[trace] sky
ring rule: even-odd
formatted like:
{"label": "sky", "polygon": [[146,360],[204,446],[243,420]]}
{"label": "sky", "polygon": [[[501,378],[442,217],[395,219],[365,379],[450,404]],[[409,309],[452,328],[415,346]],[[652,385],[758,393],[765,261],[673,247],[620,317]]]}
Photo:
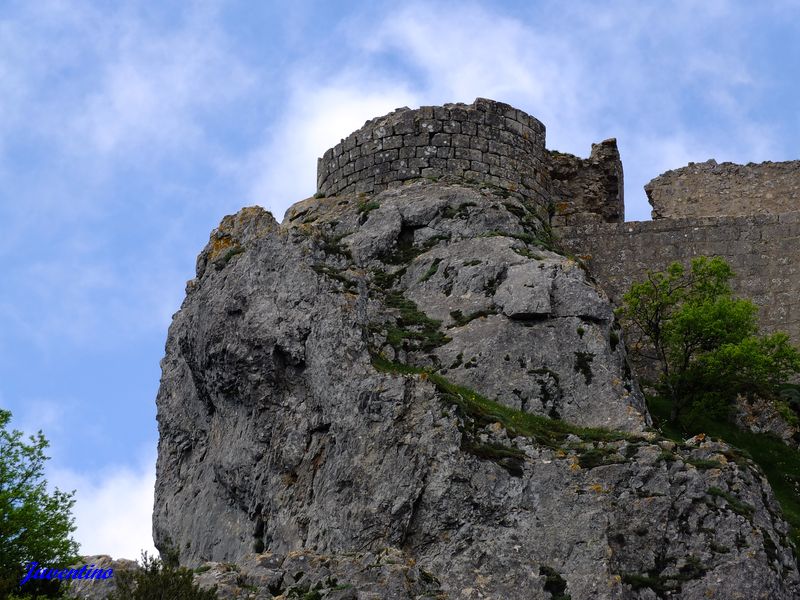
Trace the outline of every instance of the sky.
{"label": "sky", "polygon": [[281,220],[288,206],[315,193],[316,158],[367,120],[400,107],[465,102],[484,97],[510,103],[545,123],[548,148],[587,157],[592,143],[616,136],[624,165],[627,220],[648,220],[650,212],[642,186],[663,171],[712,158],[743,163],[800,159],[800,1],[616,1],[366,2],[131,1],[0,0],[0,222],[6,223],[0,241],[0,407],[13,411],[12,426],[29,432],[41,429],[51,443],[46,474],[50,484],[76,492],[76,537],[83,553],[137,558],[141,550],[152,550],[151,525],[157,434],[155,401],[168,326],[184,295],[185,282],[193,277],[196,257],[223,216],[249,205],[260,204]]}

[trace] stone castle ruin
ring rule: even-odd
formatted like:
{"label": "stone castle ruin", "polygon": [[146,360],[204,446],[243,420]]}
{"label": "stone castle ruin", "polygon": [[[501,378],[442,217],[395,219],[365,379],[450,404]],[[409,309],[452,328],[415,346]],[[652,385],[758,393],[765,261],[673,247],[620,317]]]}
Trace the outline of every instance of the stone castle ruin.
{"label": "stone castle ruin", "polygon": [[759,305],[761,326],[767,331],[785,330],[796,344],[800,344],[800,216],[800,161],[739,165],[709,161],[666,172],[644,186],[653,209],[653,221],[624,222],[623,168],[614,138],[593,145],[587,160],[545,148],[545,126],[533,117],[506,104],[479,98],[472,105],[448,104],[441,107],[402,108],[371,121],[326,152],[318,162],[318,194],[376,193],[412,179],[452,176],[492,187],[530,200],[550,222],[565,248],[582,258],[614,302],[618,300],[631,283],[650,270],[661,270],[675,260],[687,263],[695,255],[717,255],[726,259],[735,271],[734,291]]}
{"label": "stone castle ruin", "polygon": [[699,254],[722,254],[738,273],[737,290],[761,305],[764,326],[786,330],[800,342],[796,266],[800,220],[792,165],[694,165],[664,174],[647,186],[658,218],[650,222],[624,223],[623,171],[615,140],[595,144],[588,159],[546,150],[544,125],[507,104],[480,99],[473,103],[399,110],[368,122],[318,160],[318,194],[292,205],[282,223],[258,206],[224,217],[198,256],[196,272],[167,335],[157,406],[159,440],[153,521],[154,544],[162,552],[174,552],[205,586],[219,585],[222,599],[293,598],[416,600],[423,598],[531,600],[651,600],[655,598],[798,598],[800,578],[787,524],[763,471],[731,446],[700,436],[679,444],[655,432],[611,303],[642,272]]}

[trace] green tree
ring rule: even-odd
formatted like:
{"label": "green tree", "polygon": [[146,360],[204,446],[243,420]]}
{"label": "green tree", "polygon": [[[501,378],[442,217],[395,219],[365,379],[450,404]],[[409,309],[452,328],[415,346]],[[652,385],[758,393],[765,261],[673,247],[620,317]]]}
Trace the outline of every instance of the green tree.
{"label": "green tree", "polygon": [[[56,489],[52,494],[48,493],[43,475],[44,462],[49,458],[43,452],[49,445],[41,431],[25,440],[21,431],[7,429],[11,416],[11,412],[0,409],[0,597],[5,597],[15,591],[19,591],[19,583],[26,565],[32,562],[54,567],[68,565],[77,560],[78,544],[70,537],[75,528],[71,512],[74,502],[74,493],[65,493]],[[30,582],[35,588],[48,587],[49,582]],[[22,592],[33,591],[26,586]],[[37,592],[46,591],[38,588]]]}
{"label": "green tree", "polygon": [[676,422],[689,407],[725,415],[738,395],[777,399],[783,383],[794,374],[800,373],[800,352],[792,346],[786,333],[758,336],[757,307],[750,301],[733,297],[729,281],[735,275],[723,258],[693,258],[689,271],[680,263],[673,263],[664,272],[648,272],[646,279],[632,285],[617,313],[632,338],[631,351],[658,366],[658,379],[652,383],[657,392],[671,402],[670,420]]}

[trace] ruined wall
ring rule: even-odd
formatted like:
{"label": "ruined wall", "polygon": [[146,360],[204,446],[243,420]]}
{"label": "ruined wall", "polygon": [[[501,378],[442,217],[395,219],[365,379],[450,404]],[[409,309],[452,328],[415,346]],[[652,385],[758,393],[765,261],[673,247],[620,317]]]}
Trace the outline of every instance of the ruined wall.
{"label": "ruined wall", "polygon": [[786,330],[800,346],[800,266],[800,201],[800,161],[741,165],[709,161],[669,171],[651,181],[645,188],[652,205],[654,221],[624,223],[623,171],[615,139],[593,144],[590,156],[586,159],[545,149],[545,127],[538,120],[506,104],[479,98],[471,104],[448,104],[441,107],[402,108],[371,121],[326,152],[318,162],[318,193],[325,195],[378,192],[412,179],[451,176],[493,186],[520,195],[540,208],[539,214],[550,221],[568,249],[579,255],[590,255],[589,267],[614,300],[648,269],[660,270],[676,259],[687,262],[696,255],[718,255],[726,258],[738,275],[734,289],[761,306],[761,324],[768,330]]}
{"label": "ruined wall", "polygon": [[479,98],[472,104],[448,104],[441,107],[402,108],[370,121],[329,150],[318,160],[317,193],[324,195],[378,192],[416,178],[462,177],[473,182],[488,184],[521,195],[540,207],[543,219],[554,213],[557,222],[571,224],[597,220],[615,222],[623,220],[622,168],[615,139],[593,145],[590,157],[585,159],[545,149],[545,126],[538,120],[506,104]]}
{"label": "ruined wall", "polygon": [[687,263],[697,255],[720,256],[727,260],[737,275],[732,285],[736,293],[755,302],[760,308],[760,324],[768,331],[787,331],[796,345],[800,345],[800,212],[775,215],[685,218],[611,224],[604,223],[558,228],[557,233],[566,247],[587,260],[590,270],[612,299],[617,302],[633,281],[641,278],[649,270],[661,270],[676,259]]}
{"label": "ruined wall", "polygon": [[519,193],[545,209],[549,202],[545,162],[545,126],[538,120],[506,104],[478,98],[472,105],[448,104],[442,107],[401,108],[387,115],[372,120],[328,151],[318,161],[317,192],[327,195],[357,192],[378,192],[409,179],[423,177],[436,178],[446,175],[453,175]]}
{"label": "ruined wall", "polygon": [[592,145],[590,157],[585,159],[555,151],[548,152],[550,158],[548,171],[552,186],[553,216],[551,221],[553,225],[571,225],[590,222],[622,222],[624,217],[623,170],[616,141],[612,138]]}
{"label": "ruined wall", "polygon": [[800,210],[800,161],[752,163],[745,165],[709,161],[702,163],[691,163],[686,167],[666,172],[647,184],[645,190],[653,207],[652,214],[653,219],[705,216],[721,216],[786,213]]}

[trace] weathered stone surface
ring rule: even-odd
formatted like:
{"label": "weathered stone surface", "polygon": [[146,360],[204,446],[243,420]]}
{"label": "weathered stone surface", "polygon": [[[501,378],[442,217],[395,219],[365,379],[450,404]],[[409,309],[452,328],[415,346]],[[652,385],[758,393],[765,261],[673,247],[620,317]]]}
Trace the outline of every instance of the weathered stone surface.
{"label": "weathered stone surface", "polygon": [[737,274],[732,281],[733,292],[759,305],[759,323],[766,332],[784,331],[788,333],[793,343],[800,346],[800,230],[800,212],[769,215],[690,218],[665,218],[646,222],[598,223],[556,228],[556,234],[567,248],[584,259],[593,275],[616,304],[632,282],[643,278],[648,270],[661,271],[674,261],[680,261],[686,264],[695,256],[722,256]]}
{"label": "weathered stone surface", "polygon": [[687,166],[666,172],[647,183],[644,189],[653,208],[652,215],[654,219],[717,216],[734,216],[796,212],[800,210],[800,161],[752,163],[741,165],[729,162],[717,163],[714,159],[701,163],[691,163]]}
{"label": "weathered stone surface", "polygon": [[547,158],[544,147],[545,128],[538,120],[504,103],[478,98],[471,104],[449,104],[442,107],[400,108],[387,115],[366,122],[363,127],[329,150],[318,161],[317,187],[320,195],[379,192],[417,178],[437,179],[443,176],[455,176],[524,196],[543,217],[547,215],[549,196],[545,175]]}
{"label": "weathered stone surface", "polygon": [[75,579],[62,584],[66,597],[84,600],[105,600],[110,594],[116,590],[116,576],[123,572],[138,569],[137,562],[127,559],[114,559],[107,555],[93,555],[83,557],[80,563],[76,564],[75,568],[94,565],[95,569],[107,570],[112,568],[113,575],[107,579]]}
{"label": "weathered stone surface", "polygon": [[739,396],[735,404],[735,412],[734,416],[737,424],[742,428],[757,433],[768,433],[777,437],[787,444],[796,448],[800,448],[800,428],[787,422],[777,409],[774,403],[760,398],[749,399]]}
{"label": "weathered stone surface", "polygon": [[196,571],[195,582],[203,589],[216,588],[219,600],[262,600],[302,598],[316,598],[320,600],[420,600],[440,597],[440,587],[435,578],[417,565],[415,561],[397,549],[388,548],[381,551],[332,556],[322,555],[307,551],[290,552],[286,554],[266,553],[246,556],[236,564],[213,562],[204,563]]}
{"label": "weathered stone surface", "polygon": [[552,187],[552,221],[553,226],[578,224],[586,222],[604,222],[615,223],[624,221],[624,189],[622,164],[615,139],[609,139],[592,146],[589,159],[583,159],[567,154],[555,151],[549,151],[548,171]]}
{"label": "weathered stone surface", "polygon": [[[446,598],[548,599],[562,593],[578,599],[654,598],[656,592],[682,598],[795,598],[799,575],[773,495],[757,468],[725,446],[701,440],[679,447],[643,430],[650,421],[639,392],[626,369],[625,353],[604,295],[574,262],[547,248],[547,229],[539,221],[537,207],[523,197],[502,197],[487,188],[419,181],[365,198],[356,195],[304,200],[290,209],[280,227],[269,214],[254,208],[224,221],[198,259],[197,278],[187,286],[187,296],[170,329],[157,404],[160,435],[154,525],[156,547],[177,549],[183,564],[196,567],[207,561],[245,564],[255,552],[324,554],[340,564],[362,564],[367,554],[398,548],[405,594],[367,588],[358,598],[413,598],[440,588]],[[475,410],[477,393],[528,413],[561,417],[576,424],[624,431],[602,435],[574,428],[571,433],[519,435],[495,409]],[[414,579],[410,561],[440,581]],[[252,583],[265,598],[272,573]],[[220,254],[218,239],[237,251]]]}

